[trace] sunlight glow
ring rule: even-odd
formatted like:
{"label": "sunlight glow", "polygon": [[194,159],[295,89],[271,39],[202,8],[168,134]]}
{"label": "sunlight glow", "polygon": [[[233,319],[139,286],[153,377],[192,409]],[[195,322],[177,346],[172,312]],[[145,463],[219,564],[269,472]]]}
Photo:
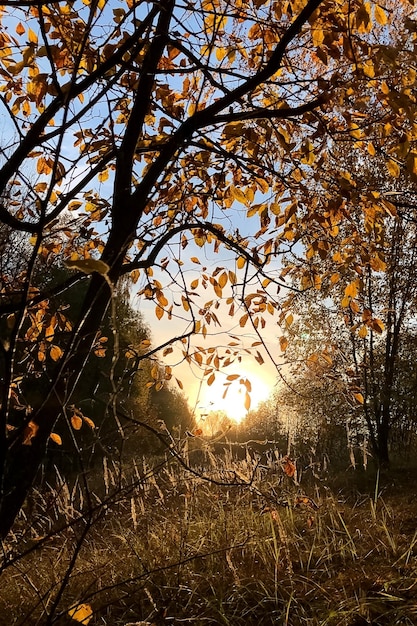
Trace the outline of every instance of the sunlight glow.
{"label": "sunlight glow", "polygon": [[[248,411],[245,405],[246,394],[248,387],[250,390],[250,410],[255,409],[259,403],[267,399],[271,392],[271,387],[257,374],[248,370],[241,373],[237,379],[233,381],[228,381],[226,375],[219,375],[211,386],[206,386],[201,395],[201,399],[199,403],[199,412],[203,422],[206,414],[216,411],[223,411],[229,419],[239,423],[244,419]],[[244,385],[247,380],[249,384]]]}

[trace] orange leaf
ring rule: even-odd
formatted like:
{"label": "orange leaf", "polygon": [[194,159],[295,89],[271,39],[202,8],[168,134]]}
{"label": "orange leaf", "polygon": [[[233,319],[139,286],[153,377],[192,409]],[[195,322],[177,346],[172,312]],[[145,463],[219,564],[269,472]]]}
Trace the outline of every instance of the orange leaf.
{"label": "orange leaf", "polygon": [[33,437],[35,437],[39,428],[39,427],[35,422],[31,421],[30,421],[24,429],[23,432],[23,439],[22,444],[25,445],[31,445],[32,441],[31,441]]}
{"label": "orange leaf", "polygon": [[95,429],[95,423],[89,418],[85,416],[82,417],[82,418],[87,425],[92,429]]}
{"label": "orange leaf", "polygon": [[282,465],[284,473],[291,478],[295,476],[296,470],[296,466],[294,462],[287,456],[285,456],[282,460]]}
{"label": "orange leaf", "polygon": [[74,620],[86,626],[91,620],[93,613],[91,606],[87,604],[79,604],[73,608],[68,611],[68,615]]}
{"label": "orange leaf", "polygon": [[80,430],[82,426],[82,420],[78,415],[74,414],[71,418],[71,424],[75,431],[76,430]]}
{"label": "orange leaf", "polygon": [[63,353],[60,347],[56,346],[57,345],[52,345],[50,351],[50,355],[52,359],[52,360],[57,361],[61,357]]}
{"label": "orange leaf", "polygon": [[56,443],[58,445],[62,445],[62,440],[60,436],[56,433],[51,433],[50,435],[50,439]]}
{"label": "orange leaf", "polygon": [[354,393],[354,396],[358,403],[363,405],[364,403],[364,398],[362,394],[362,393],[357,392],[359,393]]}

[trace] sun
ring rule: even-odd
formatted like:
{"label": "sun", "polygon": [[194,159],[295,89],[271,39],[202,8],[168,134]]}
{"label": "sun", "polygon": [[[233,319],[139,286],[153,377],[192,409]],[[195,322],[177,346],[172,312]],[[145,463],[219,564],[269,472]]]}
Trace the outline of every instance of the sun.
{"label": "sun", "polygon": [[202,391],[199,404],[199,411],[202,418],[206,414],[217,411],[224,412],[228,418],[238,423],[244,419],[249,409],[255,409],[259,403],[267,399],[271,392],[271,387],[265,379],[261,378],[259,374],[249,370],[245,370],[236,375],[219,374],[216,378],[212,385],[205,387]]}

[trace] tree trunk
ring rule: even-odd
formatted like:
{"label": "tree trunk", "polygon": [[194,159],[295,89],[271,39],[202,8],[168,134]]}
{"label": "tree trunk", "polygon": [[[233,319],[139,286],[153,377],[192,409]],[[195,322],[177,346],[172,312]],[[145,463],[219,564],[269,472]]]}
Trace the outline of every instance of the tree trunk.
{"label": "tree trunk", "polygon": [[9,440],[1,476],[0,515],[0,537],[5,538],[10,530],[23,504],[44,459],[49,438],[57,421],[75,390],[97,335],[97,331],[109,305],[111,296],[109,288],[103,277],[98,274],[93,274],[85,299],[79,322],[68,347],[67,361],[58,367],[48,393],[40,406],[34,407],[30,417],[30,422],[36,425],[32,436],[29,440],[25,429]]}

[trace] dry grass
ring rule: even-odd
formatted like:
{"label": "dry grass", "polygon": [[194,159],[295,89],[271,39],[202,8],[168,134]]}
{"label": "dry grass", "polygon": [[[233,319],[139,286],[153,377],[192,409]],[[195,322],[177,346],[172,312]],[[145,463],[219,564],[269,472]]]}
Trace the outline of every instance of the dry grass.
{"label": "dry grass", "polygon": [[[77,485],[70,490],[65,483],[48,494],[38,495],[32,514],[39,518],[21,522],[21,528],[4,548],[4,566],[0,589],[0,624],[75,624],[67,617],[68,608],[85,602],[94,610],[90,625],[117,626],[142,620],[157,624],[227,625],[354,626],[369,624],[376,626],[412,625],[417,623],[417,558],[416,505],[413,483],[402,485],[400,473],[394,485],[380,481],[369,494],[356,489],[335,493],[323,484],[311,485],[306,493],[276,467],[276,472],[257,469],[249,458],[239,463],[220,463],[211,470],[215,480],[230,482],[253,480],[250,486],[220,486],[186,473],[178,466],[166,465],[155,474],[147,465],[120,479],[107,468],[107,487],[100,497],[93,496],[89,508],[101,500],[106,506],[99,505],[88,518],[79,516],[86,504]],[[313,499],[295,506],[300,493]]]}

